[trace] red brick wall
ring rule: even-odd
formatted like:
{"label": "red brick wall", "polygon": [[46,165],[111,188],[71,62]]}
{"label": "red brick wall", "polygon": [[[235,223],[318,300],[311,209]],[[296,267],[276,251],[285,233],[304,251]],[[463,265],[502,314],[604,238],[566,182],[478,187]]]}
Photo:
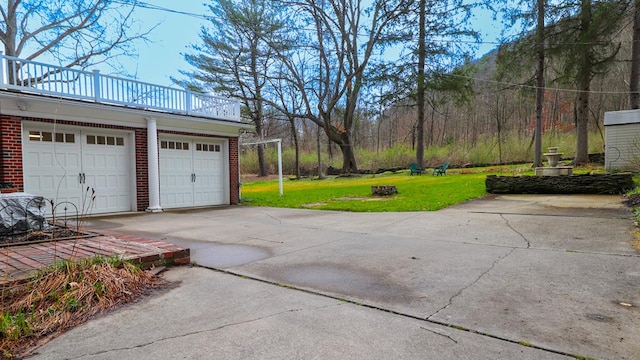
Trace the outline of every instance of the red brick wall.
{"label": "red brick wall", "polygon": [[238,142],[238,138],[229,138],[229,165],[230,169],[229,173],[230,179],[229,178],[230,190],[230,203],[236,205],[239,203],[240,199],[239,165]]}
{"label": "red brick wall", "polygon": [[135,129],[135,161],[136,175],[137,207],[137,211],[144,211],[149,205],[148,176],[148,168],[147,129]]}
{"label": "red brick wall", "polygon": [[3,159],[2,164],[3,165],[1,182],[10,183],[14,186],[7,189],[2,189],[2,193],[24,191],[23,176],[22,167],[23,169],[22,158],[21,131],[21,123],[20,119],[14,118],[4,115],[0,115],[2,124],[0,136],[2,136],[2,153]]}

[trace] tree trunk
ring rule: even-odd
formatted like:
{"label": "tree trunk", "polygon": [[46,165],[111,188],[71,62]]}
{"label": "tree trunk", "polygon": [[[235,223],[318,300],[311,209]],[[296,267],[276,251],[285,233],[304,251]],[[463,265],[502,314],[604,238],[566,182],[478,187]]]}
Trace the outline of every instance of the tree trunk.
{"label": "tree trunk", "polygon": [[259,168],[259,172],[258,177],[263,177],[267,176],[267,171],[264,156],[264,145],[262,144],[258,144],[257,147],[258,160]]}
{"label": "tree trunk", "polygon": [[[589,102],[589,95],[590,87],[588,83],[580,88],[577,101],[576,118],[576,130],[577,134],[576,149],[576,156],[574,162],[575,165],[582,165],[588,163],[588,136]],[[584,75],[580,75],[580,77],[584,77]]]}
{"label": "tree trunk", "polygon": [[324,178],[323,171],[322,167],[323,167],[322,163],[321,148],[321,128],[319,125],[317,128],[317,153],[318,171],[317,176],[318,174],[318,179],[322,179]]}
{"label": "tree trunk", "polygon": [[[264,144],[257,144],[257,151],[259,171],[258,176],[263,177],[267,176],[267,171],[265,161],[264,148]],[[258,134],[260,139],[263,140],[262,131],[262,123],[255,117],[253,121],[256,127],[256,131]]]}
{"label": "tree trunk", "polygon": [[[7,20],[5,25],[6,27],[4,41],[4,54],[8,56],[17,57],[19,54],[16,53],[17,22],[16,13],[16,6],[14,1],[9,1],[7,12]],[[16,85],[18,77],[17,74],[10,70],[14,68],[15,64],[12,60],[7,63],[8,67],[7,74],[8,78],[7,80],[9,84]]]}
{"label": "tree trunk", "polygon": [[636,109],[640,108],[640,0],[634,0],[634,20],[633,25],[632,48],[631,70],[630,79],[630,109]]}
{"label": "tree trunk", "polygon": [[292,139],[294,144],[295,152],[295,171],[296,179],[300,179],[300,174],[299,153],[299,145],[298,136],[295,123],[295,118],[290,118],[291,127]]}
{"label": "tree trunk", "polygon": [[343,166],[341,172],[342,174],[346,174],[357,173],[358,171],[356,163],[355,154],[352,146],[349,139],[351,138],[347,135],[343,134],[342,137],[342,143],[340,144],[340,148],[342,152],[343,158]]}
{"label": "tree trunk", "polygon": [[[575,165],[582,165],[588,163],[588,135],[589,113],[589,107],[590,85],[593,67],[593,50],[589,44],[581,44],[576,46],[583,47],[580,55],[576,80],[579,93],[578,92],[576,115],[576,130],[577,134],[576,149],[576,154],[574,162]],[[591,4],[590,0],[582,0],[581,11],[580,16],[581,20],[580,33],[580,39],[584,39],[591,29]]]}
{"label": "tree trunk", "polygon": [[535,143],[533,167],[542,167],[542,162],[541,156],[542,152],[542,131],[544,92],[545,81],[544,80],[544,61],[545,57],[544,44],[544,30],[545,8],[545,0],[537,0],[537,14],[536,41],[537,63],[536,78],[537,82],[536,95],[536,112],[535,137]]}
{"label": "tree trunk", "polygon": [[436,113],[434,109],[432,109],[431,112],[429,130],[428,139],[427,143],[429,148],[430,147],[434,145],[435,121],[435,119]]}
{"label": "tree trunk", "polygon": [[500,102],[500,97],[496,95],[496,119],[497,135],[497,139],[498,143],[497,144],[498,148],[499,160],[499,164],[503,164],[502,149],[502,114]]}
{"label": "tree trunk", "polygon": [[425,106],[425,75],[426,43],[425,37],[426,35],[426,0],[420,0],[418,53],[417,97],[418,117],[417,128],[416,160],[419,167],[423,167],[424,159],[424,138]]}

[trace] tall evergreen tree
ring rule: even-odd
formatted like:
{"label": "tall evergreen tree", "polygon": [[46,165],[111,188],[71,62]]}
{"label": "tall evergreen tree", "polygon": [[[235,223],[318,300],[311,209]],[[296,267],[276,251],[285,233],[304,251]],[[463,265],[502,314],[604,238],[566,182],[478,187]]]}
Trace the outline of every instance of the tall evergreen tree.
{"label": "tall evergreen tree", "polygon": [[[193,53],[184,55],[186,61],[196,69],[192,71],[180,71],[186,78],[173,80],[184,87],[200,91],[212,91],[216,93],[238,98],[242,101],[246,113],[254,125],[259,138],[264,135],[265,108],[267,104],[265,97],[265,89],[268,85],[268,79],[277,51],[283,51],[279,47],[289,46],[275,39],[282,39],[281,32],[285,25],[284,14],[275,2],[267,0],[213,0],[207,7],[212,13],[210,26],[203,26],[200,35],[202,43],[192,46]],[[267,172],[263,146],[258,145],[259,176],[266,176]]]}
{"label": "tall evergreen tree", "polygon": [[640,109],[640,0],[633,0],[633,11],[634,15],[633,20],[632,49],[630,83],[630,109]]}
{"label": "tall evergreen tree", "polygon": [[544,76],[545,64],[545,16],[546,0],[537,0],[536,23],[536,72],[536,108],[535,141],[533,167],[538,167],[542,166],[542,161],[541,157],[542,153],[542,129],[543,115],[544,93],[545,80]]}
{"label": "tall evergreen tree", "polygon": [[620,43],[615,43],[611,40],[620,28],[620,23],[628,9],[629,1],[607,0],[600,1],[588,0],[567,0],[549,9],[558,19],[551,29],[548,39],[550,43],[550,54],[554,55],[563,62],[563,75],[560,80],[566,83],[573,83],[577,91],[575,109],[576,135],[577,133],[575,164],[580,165],[588,162],[588,130],[590,115],[590,103],[591,83],[594,77],[606,70],[615,58],[620,48]]}
{"label": "tall evergreen tree", "polygon": [[[460,0],[414,0],[410,5],[394,28],[395,34],[384,39],[388,45],[402,46],[403,52],[398,60],[377,63],[371,75],[372,81],[387,83],[391,90],[386,96],[385,101],[392,103],[409,101],[410,105],[416,108],[415,140],[416,144],[416,161],[421,167],[424,162],[425,136],[425,115],[428,104],[435,112],[438,104],[434,96],[429,97],[428,92],[441,92],[457,101],[468,97],[472,92],[472,81],[468,73],[470,68],[465,65],[470,48],[465,46],[466,40],[478,40],[479,34],[471,28],[469,20],[476,5],[471,2]],[[428,137],[433,138],[432,132]],[[417,23],[418,29],[414,28]]]}

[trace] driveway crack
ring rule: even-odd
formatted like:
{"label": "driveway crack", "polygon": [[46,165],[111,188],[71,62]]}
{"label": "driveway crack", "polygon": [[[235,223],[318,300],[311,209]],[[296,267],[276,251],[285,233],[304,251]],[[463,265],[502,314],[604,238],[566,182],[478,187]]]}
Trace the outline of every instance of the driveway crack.
{"label": "driveway crack", "polygon": [[455,339],[448,335],[438,332],[434,330],[432,330],[422,326],[419,327],[422,329],[428,331],[437,335],[439,335],[443,337],[447,338],[453,342],[457,344],[459,342],[455,340]]}
{"label": "driveway crack", "polygon": [[270,214],[269,212],[265,211],[261,211],[261,213],[267,217],[273,219],[271,220],[275,220],[278,224],[282,225],[282,219],[281,219]]}
{"label": "driveway crack", "polygon": [[171,336],[164,337],[148,342],[140,344],[134,346],[115,348],[77,356],[68,359],[78,359],[115,352],[138,349],[157,344],[164,341],[183,338],[204,333],[213,332],[230,327],[256,322],[285,314],[303,311],[315,310],[344,305],[342,304],[332,304],[323,306],[306,309],[297,308],[295,309],[291,309],[275,313],[252,319],[226,324],[212,328],[199,330]]}
{"label": "driveway crack", "polygon": [[431,318],[435,316],[439,313],[447,308],[452,305],[453,301],[459,296],[467,289],[473,286],[477,283],[486,275],[492,270],[493,270],[498,263],[513,253],[517,248],[513,247],[508,253],[503,256],[496,259],[490,267],[476,278],[474,281],[460,289],[457,293],[450,297],[447,304],[425,318],[427,320],[431,320]]}
{"label": "driveway crack", "polygon": [[504,220],[506,224],[509,228],[520,236],[527,244],[527,249],[531,247],[531,244],[529,240],[521,233],[512,226],[509,221],[504,215],[505,214],[500,214],[500,217]]}

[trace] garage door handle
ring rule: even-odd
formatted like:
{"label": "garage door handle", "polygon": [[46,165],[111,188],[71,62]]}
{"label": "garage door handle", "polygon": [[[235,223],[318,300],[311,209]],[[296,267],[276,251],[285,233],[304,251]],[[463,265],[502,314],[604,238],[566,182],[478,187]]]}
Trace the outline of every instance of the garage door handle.
{"label": "garage door handle", "polygon": [[192,182],[196,182],[196,179],[197,177],[195,173],[193,173],[192,176]]}
{"label": "garage door handle", "polygon": [[79,173],[79,182],[80,184],[84,184],[86,179],[85,174],[86,173]]}

